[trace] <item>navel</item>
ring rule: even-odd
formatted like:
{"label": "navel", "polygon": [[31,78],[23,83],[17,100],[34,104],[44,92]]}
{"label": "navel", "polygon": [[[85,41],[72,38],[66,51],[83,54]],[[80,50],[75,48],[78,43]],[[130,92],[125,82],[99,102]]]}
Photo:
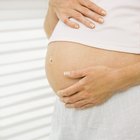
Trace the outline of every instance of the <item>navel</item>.
{"label": "navel", "polygon": [[51,56],[49,59],[49,63],[52,64],[53,60]]}

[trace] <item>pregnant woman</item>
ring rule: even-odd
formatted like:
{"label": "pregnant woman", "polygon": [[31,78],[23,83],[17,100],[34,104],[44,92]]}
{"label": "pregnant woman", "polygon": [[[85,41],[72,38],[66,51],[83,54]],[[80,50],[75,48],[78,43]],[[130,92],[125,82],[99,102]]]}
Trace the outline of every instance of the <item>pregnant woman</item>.
{"label": "pregnant woman", "polygon": [[[60,19],[59,22],[56,14],[55,14],[54,10],[50,5],[45,23],[45,29],[49,39],[49,43],[47,48],[46,63],[46,74],[49,82],[54,91],[59,96],[56,100],[52,124],[52,131],[50,136],[50,140],[129,140],[140,140],[140,54],[140,4],[139,0],[126,0],[120,1],[97,0],[93,2],[107,10],[107,14],[104,19],[105,21],[103,24],[95,23],[96,29],[88,28],[80,22],[71,17],[67,23],[72,26],[74,22],[79,24],[81,28],[74,29],[66,25]],[[86,23],[84,22],[87,26],[91,24],[92,20],[87,17]],[[69,74],[68,72],[64,74],[65,71],[73,71]],[[101,21],[93,19],[96,21]]]}

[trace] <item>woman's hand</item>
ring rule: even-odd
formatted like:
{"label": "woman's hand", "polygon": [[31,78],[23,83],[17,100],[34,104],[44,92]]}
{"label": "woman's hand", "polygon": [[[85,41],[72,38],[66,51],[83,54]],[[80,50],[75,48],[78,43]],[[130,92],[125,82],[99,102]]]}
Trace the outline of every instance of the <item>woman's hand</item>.
{"label": "woman's hand", "polygon": [[95,106],[95,105],[99,105],[103,103],[108,100],[111,96],[115,94],[115,92],[121,89],[121,86],[124,81],[123,81],[118,69],[114,68],[111,68],[103,66],[92,66],[94,67],[89,67],[84,69],[68,72],[64,73],[66,74],[63,74],[69,78],[77,79],[75,78],[81,78],[77,83],[65,89],[58,91],[57,94],[60,98],[66,105],[66,107],[73,108],[77,108],[82,109]]}
{"label": "woman's hand", "polygon": [[87,17],[97,22],[102,23],[104,22],[103,17],[104,16],[106,15],[106,11],[89,0],[50,0],[49,2],[49,6],[51,6],[59,19],[63,21],[64,23],[73,28],[79,28],[79,24],[76,23],[71,21],[69,18],[71,18],[71,17],[79,21],[85,25],[90,28],[94,28],[95,26],[96,25],[85,17]]}

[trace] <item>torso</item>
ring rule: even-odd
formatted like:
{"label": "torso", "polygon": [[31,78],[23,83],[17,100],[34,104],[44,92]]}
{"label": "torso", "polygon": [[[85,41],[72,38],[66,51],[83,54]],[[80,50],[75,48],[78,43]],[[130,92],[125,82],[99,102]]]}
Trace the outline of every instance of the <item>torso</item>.
{"label": "torso", "polygon": [[54,91],[65,88],[76,82],[76,81],[80,79],[76,79],[74,80],[64,77],[63,72],[72,70],[81,69],[89,66],[93,66],[102,65],[115,68],[120,68],[129,65],[139,62],[140,62],[140,55],[133,54],[120,52],[112,51],[105,50],[87,46],[82,44],[70,42],[64,42],[60,41],[62,42],[53,42],[49,44],[47,52],[46,61],[46,72],[48,80]]}
{"label": "torso", "polygon": [[[48,79],[52,87],[56,91],[66,87],[72,84],[78,80],[74,80],[66,78],[62,75],[64,71],[74,70],[84,68],[89,66],[93,66],[102,65],[117,68],[123,67],[127,65],[130,65],[139,61],[140,61],[140,46],[139,42],[140,32],[140,22],[139,13],[140,9],[139,0],[126,0],[122,1],[120,0],[116,1],[100,0],[93,1],[98,5],[106,9],[108,14],[105,18],[105,23],[101,25],[97,24],[95,29],[90,29],[86,27],[79,22],[81,28],[77,30],[71,28],[65,25],[60,21],[58,22],[50,39],[49,38],[49,43],[46,60],[46,71]],[[49,60],[52,59],[52,62]]]}

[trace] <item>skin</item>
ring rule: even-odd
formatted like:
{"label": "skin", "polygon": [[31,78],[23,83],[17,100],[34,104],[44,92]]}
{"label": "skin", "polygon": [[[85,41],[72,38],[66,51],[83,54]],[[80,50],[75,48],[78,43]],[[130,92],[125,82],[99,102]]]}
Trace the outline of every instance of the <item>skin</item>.
{"label": "skin", "polygon": [[[140,62],[137,62],[137,63],[126,66],[122,68],[116,69],[105,66],[88,67],[83,69],[78,70],[69,72],[65,72],[64,75],[68,78],[76,79],[78,78],[82,78],[78,82],[71,86],[65,89],[58,91],[57,94],[60,98],[61,101],[65,103],[66,107],[72,108],[83,109],[97,105],[103,104],[105,102],[117,93],[121,91],[125,90],[133,86],[138,85],[140,84]],[[49,38],[54,29],[55,26],[58,21],[58,19],[52,7],[50,5],[48,12],[45,22],[45,30]]]}
{"label": "skin", "polygon": [[46,33],[48,38],[50,38],[51,35],[56,25],[59,20],[57,17],[57,16],[54,11],[52,6],[50,6],[49,5],[48,10],[45,20],[44,25],[44,29]]}
{"label": "skin", "polygon": [[68,78],[76,79],[82,77],[84,77],[75,84],[65,89],[58,91],[57,94],[60,98],[60,100],[64,102],[66,106],[66,107],[73,108],[78,108],[83,109],[91,107],[102,104],[105,102],[118,92],[128,89],[133,86],[138,85],[140,84],[140,62],[135,64],[118,69],[109,68],[109,67],[100,66],[94,67],[90,67],[83,69],[74,71],[66,72],[63,74]]}
{"label": "skin", "polygon": [[85,17],[87,17],[97,22],[102,24],[104,21],[103,16],[107,15],[106,14],[106,11],[102,8],[97,5],[89,0],[50,0],[49,3],[50,7],[51,6],[55,13],[58,19],[62,20],[65,24],[73,28],[79,28],[79,24],[71,21],[70,20],[71,17],[79,21],[85,25],[86,26],[90,28],[94,28],[95,26],[94,22],[92,22]]}

